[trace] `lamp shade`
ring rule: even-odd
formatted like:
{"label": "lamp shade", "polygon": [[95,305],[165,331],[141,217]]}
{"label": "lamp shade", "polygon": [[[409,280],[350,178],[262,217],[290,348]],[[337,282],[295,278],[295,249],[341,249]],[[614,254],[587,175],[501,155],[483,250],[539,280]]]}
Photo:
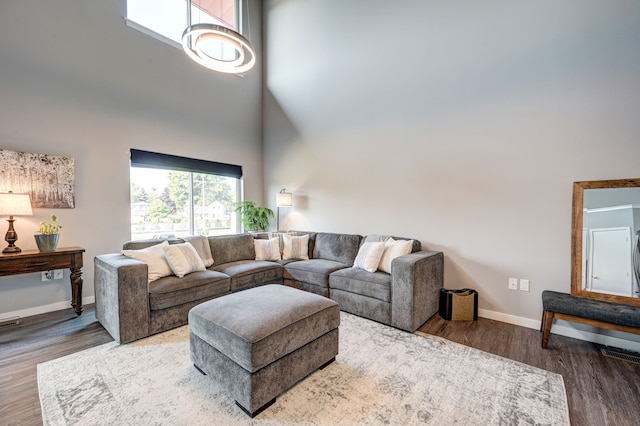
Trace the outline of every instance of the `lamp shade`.
{"label": "lamp shade", "polygon": [[30,199],[28,194],[20,194],[10,192],[6,193],[0,193],[0,214],[13,216],[16,215],[32,215],[32,211]]}
{"label": "lamp shade", "polygon": [[284,190],[277,194],[277,207],[291,207],[292,205],[292,193],[284,192],[283,193]]}

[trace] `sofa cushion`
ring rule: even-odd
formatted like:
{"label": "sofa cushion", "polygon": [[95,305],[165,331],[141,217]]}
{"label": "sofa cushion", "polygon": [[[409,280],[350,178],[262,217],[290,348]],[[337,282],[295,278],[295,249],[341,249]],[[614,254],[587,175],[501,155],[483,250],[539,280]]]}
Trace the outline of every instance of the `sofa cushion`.
{"label": "sofa cushion", "polygon": [[331,290],[337,289],[343,291],[373,298],[386,302],[391,302],[391,275],[383,272],[369,272],[355,267],[337,270],[331,274],[329,278],[329,285]]}
{"label": "sofa cushion", "polygon": [[187,236],[183,237],[184,241],[189,243],[194,246],[198,254],[202,260],[205,267],[211,266],[214,262],[211,252],[210,245],[208,237],[200,235],[195,236]]}
{"label": "sofa cushion", "polygon": [[392,261],[396,258],[411,253],[412,245],[412,240],[399,240],[397,241],[391,238],[385,242],[385,246],[383,254],[380,261],[378,269],[384,272],[391,273]]}
{"label": "sofa cushion", "polygon": [[168,241],[162,241],[161,243],[144,248],[138,249],[123,249],[121,252],[124,256],[141,261],[147,265],[148,275],[148,282],[150,283],[160,278],[168,276],[173,273],[164,255],[163,249],[168,246]]}
{"label": "sofa cushion", "polygon": [[232,292],[252,287],[266,283],[282,283],[283,269],[281,265],[277,263],[268,261],[244,260],[243,261],[231,262],[221,265],[215,265],[210,269],[223,273],[231,278],[230,287]]}
{"label": "sofa cushion", "polygon": [[156,238],[154,239],[134,240],[125,242],[122,248],[126,250],[138,250],[146,248],[155,245],[159,244],[165,241],[169,244],[175,244],[187,242],[181,238],[165,239],[160,239]]}
{"label": "sofa cushion", "polygon": [[163,249],[164,256],[171,269],[176,276],[180,278],[190,273],[205,270],[205,266],[200,256],[193,245],[189,243],[180,243],[182,244],[168,245],[164,246]]}
{"label": "sofa cushion", "polygon": [[159,310],[202,299],[209,298],[229,292],[230,288],[230,278],[224,274],[216,271],[207,270],[192,273],[181,278],[174,276],[165,277],[149,283],[149,301],[151,310]]}
{"label": "sofa cushion", "polygon": [[308,259],[289,263],[284,266],[284,278],[311,284],[325,288],[329,288],[329,276],[332,272],[349,267],[350,265],[334,261],[322,259]]}
{"label": "sofa cushion", "polygon": [[235,234],[233,235],[209,236],[209,242],[212,256],[214,261],[214,265],[218,265],[243,260],[255,260],[254,237],[250,234]]}
{"label": "sofa cushion", "polygon": [[283,244],[282,260],[309,260],[309,235],[302,235],[298,236],[289,234],[282,234]]}
{"label": "sofa cushion", "polygon": [[381,242],[379,241],[385,242],[391,238],[397,241],[400,240],[412,240],[412,246],[411,253],[423,250],[422,249],[422,243],[418,240],[413,239],[404,237],[399,237],[387,235],[375,234],[370,234],[365,237],[362,241],[363,245],[366,242]]}
{"label": "sofa cushion", "polygon": [[362,269],[369,272],[375,272],[378,268],[380,261],[385,249],[385,243],[381,242],[365,242],[360,247],[357,255],[354,261],[354,267]]}
{"label": "sofa cushion", "polygon": [[315,250],[312,257],[318,259],[323,259],[338,262],[352,267],[361,242],[361,235],[344,234],[318,233],[315,239]]}
{"label": "sofa cushion", "polygon": [[281,260],[280,243],[278,237],[267,239],[254,239],[254,247],[256,255],[255,260],[260,260],[277,261]]}

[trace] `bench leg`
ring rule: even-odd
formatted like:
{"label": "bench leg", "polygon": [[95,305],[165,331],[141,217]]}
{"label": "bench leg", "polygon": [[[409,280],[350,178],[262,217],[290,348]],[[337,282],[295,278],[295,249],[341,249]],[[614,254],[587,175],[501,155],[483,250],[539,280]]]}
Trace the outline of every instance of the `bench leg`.
{"label": "bench leg", "polygon": [[554,312],[550,311],[543,311],[542,324],[541,326],[542,330],[542,340],[541,344],[542,348],[546,349],[547,348],[554,316]]}

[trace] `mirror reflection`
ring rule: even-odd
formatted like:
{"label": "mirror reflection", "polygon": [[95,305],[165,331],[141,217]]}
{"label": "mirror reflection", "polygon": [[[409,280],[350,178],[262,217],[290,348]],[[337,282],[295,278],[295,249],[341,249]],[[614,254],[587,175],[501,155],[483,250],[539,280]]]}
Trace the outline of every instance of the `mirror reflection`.
{"label": "mirror reflection", "polygon": [[583,290],[612,295],[639,298],[640,292],[640,188],[598,188],[584,190],[583,200],[582,271],[581,278]]}
{"label": "mirror reflection", "polygon": [[640,306],[640,178],[628,179],[591,181],[574,182],[573,187],[571,266],[571,294],[574,296],[629,305]]}

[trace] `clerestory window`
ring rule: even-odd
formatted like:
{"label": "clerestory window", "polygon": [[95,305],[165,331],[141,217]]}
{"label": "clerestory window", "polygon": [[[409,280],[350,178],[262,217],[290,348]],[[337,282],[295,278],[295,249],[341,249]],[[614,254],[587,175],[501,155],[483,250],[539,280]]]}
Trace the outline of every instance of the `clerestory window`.
{"label": "clerestory window", "polygon": [[[127,0],[126,20],[127,24],[147,34],[176,46],[180,45],[183,31],[187,26],[187,8],[188,2],[184,0]],[[222,25],[231,29],[236,30],[238,26],[238,0],[192,0],[191,15],[191,24],[202,23],[210,23]]]}

